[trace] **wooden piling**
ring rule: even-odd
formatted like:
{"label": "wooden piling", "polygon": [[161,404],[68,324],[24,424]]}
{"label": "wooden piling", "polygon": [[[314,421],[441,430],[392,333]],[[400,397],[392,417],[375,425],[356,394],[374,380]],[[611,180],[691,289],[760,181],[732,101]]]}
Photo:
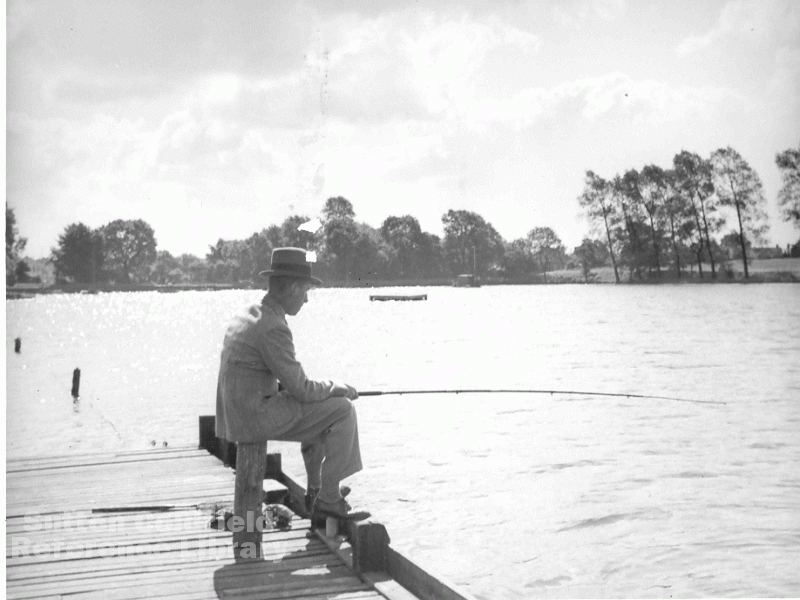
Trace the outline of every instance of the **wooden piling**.
{"label": "wooden piling", "polygon": [[348,523],[348,534],[353,550],[353,568],[359,573],[373,571],[387,571],[387,548],[390,542],[388,533],[384,525],[375,522],[367,521],[365,522]]}
{"label": "wooden piling", "polygon": [[218,439],[215,433],[215,416],[199,416],[199,449],[204,449],[213,455],[219,457]]}
{"label": "wooden piling", "polygon": [[265,479],[274,479],[279,480],[282,474],[282,462],[280,453],[274,453],[270,454],[267,454],[266,470],[264,476]]}
{"label": "wooden piling", "polygon": [[75,368],[73,372],[72,384],[71,395],[76,398],[79,396],[80,383],[80,379],[81,373],[79,368]]}
{"label": "wooden piling", "polygon": [[263,481],[267,465],[266,442],[237,443],[234,502],[233,544],[234,556],[237,561],[262,558],[262,534],[261,527],[263,523],[262,515]]}

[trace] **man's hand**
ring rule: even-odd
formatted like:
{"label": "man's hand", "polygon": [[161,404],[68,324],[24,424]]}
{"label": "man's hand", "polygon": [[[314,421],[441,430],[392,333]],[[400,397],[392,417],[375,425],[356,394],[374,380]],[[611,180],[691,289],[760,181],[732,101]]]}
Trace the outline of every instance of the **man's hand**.
{"label": "man's hand", "polygon": [[348,384],[339,382],[334,382],[334,386],[331,392],[331,396],[342,396],[346,397],[351,400],[354,400],[358,398],[358,393],[356,389],[352,386]]}

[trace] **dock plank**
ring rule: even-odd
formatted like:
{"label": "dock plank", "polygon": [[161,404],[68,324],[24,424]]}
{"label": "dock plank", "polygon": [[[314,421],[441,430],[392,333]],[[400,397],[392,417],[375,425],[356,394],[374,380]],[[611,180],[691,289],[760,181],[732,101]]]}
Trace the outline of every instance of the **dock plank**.
{"label": "dock plank", "polygon": [[174,600],[332,598],[351,600],[383,598],[378,591],[359,577],[314,534],[307,519],[296,519],[289,530],[269,530],[262,535],[263,560],[236,563],[233,555],[231,534],[209,526],[216,510],[232,505],[235,473],[206,452],[191,446],[128,452],[100,452],[58,457],[28,457],[7,461],[6,591],[8,599],[25,600],[68,597],[72,600],[132,600],[144,598],[170,598]]}

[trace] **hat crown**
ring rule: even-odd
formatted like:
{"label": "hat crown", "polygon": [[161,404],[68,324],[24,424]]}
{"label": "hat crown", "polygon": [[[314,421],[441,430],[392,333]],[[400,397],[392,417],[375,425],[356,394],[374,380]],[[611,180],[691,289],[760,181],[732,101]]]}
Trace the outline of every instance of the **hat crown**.
{"label": "hat crown", "polygon": [[271,259],[271,268],[275,268],[282,265],[308,265],[308,263],[305,250],[300,248],[287,247],[273,249]]}

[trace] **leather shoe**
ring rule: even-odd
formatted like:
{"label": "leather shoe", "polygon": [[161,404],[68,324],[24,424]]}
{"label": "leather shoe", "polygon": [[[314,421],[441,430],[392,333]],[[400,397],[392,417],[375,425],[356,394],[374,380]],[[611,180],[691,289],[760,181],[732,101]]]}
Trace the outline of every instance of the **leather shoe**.
{"label": "leather shoe", "polygon": [[[318,494],[319,494],[320,488],[308,488],[306,493],[304,499],[305,508],[307,512],[311,512],[315,500]],[[342,498],[346,497],[350,494],[351,490],[350,486],[345,485],[341,485],[339,490]]]}
{"label": "leather shoe", "polygon": [[342,498],[333,503],[327,502],[319,498],[317,498],[312,508],[312,518],[319,517],[332,517],[343,520],[352,521],[361,521],[369,518],[371,513],[364,511],[353,511],[348,503]]}

